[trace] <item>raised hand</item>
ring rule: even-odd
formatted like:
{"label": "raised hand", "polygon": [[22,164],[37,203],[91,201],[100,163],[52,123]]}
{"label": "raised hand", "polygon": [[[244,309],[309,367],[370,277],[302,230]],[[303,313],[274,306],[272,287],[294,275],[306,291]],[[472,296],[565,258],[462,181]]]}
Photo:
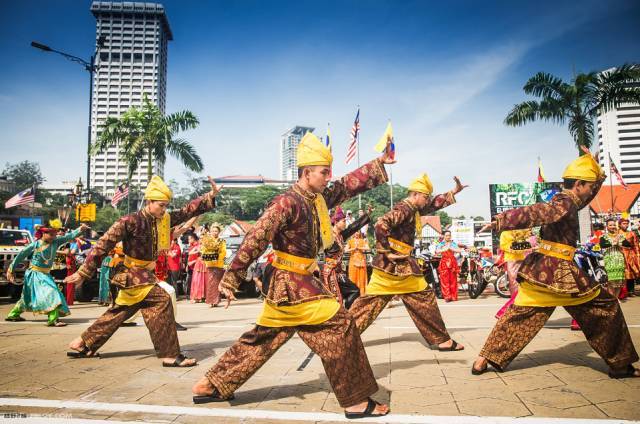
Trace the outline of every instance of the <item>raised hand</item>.
{"label": "raised hand", "polygon": [[463,185],[460,180],[459,177],[455,176],[454,177],[454,181],[456,185],[454,189],[453,188],[453,193],[456,194],[460,192],[465,188],[470,187],[467,185]]}
{"label": "raised hand", "polygon": [[67,284],[81,285],[84,281],[84,278],[77,272],[67,277],[63,281]]}
{"label": "raised hand", "polygon": [[226,300],[226,302],[225,309],[226,309],[230,306],[231,302],[231,301],[235,301],[237,300],[232,290],[229,289],[225,287],[220,286],[219,288],[221,293],[225,296]]}
{"label": "raised hand", "polygon": [[214,198],[220,192],[223,187],[223,185],[218,186],[212,178],[213,177],[208,176],[208,180],[211,186],[211,193],[213,193]]}

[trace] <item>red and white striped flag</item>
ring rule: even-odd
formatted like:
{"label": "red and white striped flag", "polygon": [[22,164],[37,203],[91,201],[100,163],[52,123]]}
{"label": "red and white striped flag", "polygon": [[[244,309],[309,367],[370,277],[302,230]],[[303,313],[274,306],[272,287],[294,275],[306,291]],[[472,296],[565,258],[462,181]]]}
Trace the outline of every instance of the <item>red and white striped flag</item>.
{"label": "red and white striped flag", "polygon": [[350,133],[350,143],[348,146],[346,158],[346,164],[348,164],[356,158],[358,150],[358,144],[360,127],[359,118],[359,108]]}
{"label": "red and white striped flag", "polygon": [[118,186],[111,201],[111,205],[116,209],[117,205],[121,200],[129,195],[129,189],[128,185],[124,184]]}
{"label": "red and white striped flag", "polygon": [[20,192],[8,200],[5,204],[6,209],[24,204],[31,203],[35,201],[35,191],[33,187],[31,187]]}
{"label": "red and white striped flag", "polygon": [[616,178],[620,184],[625,190],[629,189],[628,185],[624,181],[622,176],[615,165],[610,155],[609,154],[610,164],[610,168],[611,174],[610,178],[611,178],[615,175]]}

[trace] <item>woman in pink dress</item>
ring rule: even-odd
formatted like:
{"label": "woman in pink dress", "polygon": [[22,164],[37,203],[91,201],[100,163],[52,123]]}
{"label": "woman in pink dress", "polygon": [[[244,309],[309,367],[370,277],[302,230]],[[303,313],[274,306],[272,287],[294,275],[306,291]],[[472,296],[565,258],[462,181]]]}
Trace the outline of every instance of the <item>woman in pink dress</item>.
{"label": "woman in pink dress", "polygon": [[200,303],[204,302],[206,295],[206,283],[208,276],[207,267],[200,254],[200,241],[194,243],[189,246],[189,262],[190,266],[194,261],[191,283],[190,300],[191,298],[192,303]]}

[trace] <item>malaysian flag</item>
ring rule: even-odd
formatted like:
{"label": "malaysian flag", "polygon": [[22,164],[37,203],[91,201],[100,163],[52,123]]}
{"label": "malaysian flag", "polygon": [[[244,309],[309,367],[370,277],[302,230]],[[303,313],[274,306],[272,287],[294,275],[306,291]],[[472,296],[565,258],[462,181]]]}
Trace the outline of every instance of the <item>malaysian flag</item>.
{"label": "malaysian flag", "polygon": [[24,204],[31,203],[35,201],[35,188],[31,187],[20,192],[8,200],[5,204],[6,209]]}
{"label": "malaysian flag", "polygon": [[121,200],[129,195],[129,189],[128,185],[124,184],[120,184],[117,188],[111,201],[111,205],[116,209],[117,205]]}
{"label": "malaysian flag", "polygon": [[616,178],[620,184],[625,190],[629,189],[628,185],[625,183],[622,176],[615,165],[610,155],[609,154],[611,176],[611,178],[614,174]]}
{"label": "malaysian flag", "polygon": [[349,142],[346,158],[346,164],[349,164],[356,157],[358,150],[358,143],[360,127],[359,118],[359,108],[357,114],[355,118],[354,123],[351,129],[350,138],[350,144]]}

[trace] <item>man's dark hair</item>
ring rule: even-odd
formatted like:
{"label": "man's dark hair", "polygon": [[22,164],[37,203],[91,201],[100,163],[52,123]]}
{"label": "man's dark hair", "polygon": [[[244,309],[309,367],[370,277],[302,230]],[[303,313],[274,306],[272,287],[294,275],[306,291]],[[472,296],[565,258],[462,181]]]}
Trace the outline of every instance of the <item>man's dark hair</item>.
{"label": "man's dark hair", "polygon": [[443,232],[443,236],[447,234],[447,233],[451,234],[451,231],[450,230],[446,230]]}
{"label": "man's dark hair", "polygon": [[196,241],[200,240],[199,239],[196,233],[192,232],[191,232],[187,234],[187,237],[191,237]]}
{"label": "man's dark hair", "polygon": [[613,222],[616,223],[616,219],[612,218],[607,218],[605,222],[606,222],[607,225],[609,222]]}
{"label": "man's dark hair", "polygon": [[599,223],[595,223],[593,226],[594,231],[600,230],[604,230],[605,227],[603,223],[597,222]]}
{"label": "man's dark hair", "polygon": [[573,188],[578,180],[576,179],[572,179],[567,178],[563,179],[563,188],[568,190]]}
{"label": "man's dark hair", "polygon": [[298,178],[301,178],[303,176],[304,170],[304,169],[308,167],[304,166],[303,167],[299,167],[298,170]]}

